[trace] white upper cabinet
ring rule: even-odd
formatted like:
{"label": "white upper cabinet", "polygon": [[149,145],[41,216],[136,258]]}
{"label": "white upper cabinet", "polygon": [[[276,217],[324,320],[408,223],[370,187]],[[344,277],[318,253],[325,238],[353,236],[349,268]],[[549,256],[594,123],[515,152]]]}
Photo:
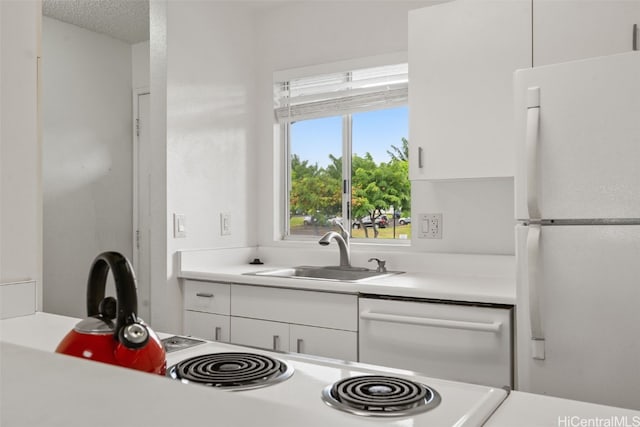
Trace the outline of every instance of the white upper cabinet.
{"label": "white upper cabinet", "polygon": [[412,180],[428,180],[509,177],[514,176],[513,113],[513,72],[517,69],[531,67],[532,55],[531,0],[494,1],[474,0],[461,0],[416,10],[409,12],[409,44],[410,176]]}
{"label": "white upper cabinet", "polygon": [[[634,24],[640,25],[640,0],[582,0],[578,1],[558,0],[533,0],[533,23],[533,55],[534,65],[538,66],[630,51],[633,50]],[[636,33],[636,44],[640,45],[640,41]]]}

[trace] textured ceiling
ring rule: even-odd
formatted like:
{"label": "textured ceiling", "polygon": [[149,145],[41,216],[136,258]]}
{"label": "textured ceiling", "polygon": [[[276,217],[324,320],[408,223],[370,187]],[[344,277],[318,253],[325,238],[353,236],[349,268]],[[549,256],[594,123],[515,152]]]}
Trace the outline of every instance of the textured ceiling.
{"label": "textured ceiling", "polygon": [[131,43],[137,43],[142,41],[149,40],[149,0],[43,0],[43,15]]}

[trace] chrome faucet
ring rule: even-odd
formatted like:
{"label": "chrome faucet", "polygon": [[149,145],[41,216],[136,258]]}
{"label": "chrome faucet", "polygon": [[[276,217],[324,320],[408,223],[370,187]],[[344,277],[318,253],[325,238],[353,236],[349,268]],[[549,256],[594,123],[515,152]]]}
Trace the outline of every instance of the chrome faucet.
{"label": "chrome faucet", "polygon": [[348,244],[349,235],[341,224],[337,223],[341,230],[341,234],[331,231],[322,236],[318,243],[323,246],[329,245],[331,239],[335,239],[338,244],[340,253],[340,267],[351,267],[350,263],[349,242]]}
{"label": "chrome faucet", "polygon": [[373,257],[368,260],[368,262],[376,261],[377,262],[377,266],[376,271],[380,273],[385,273],[387,272],[386,265],[386,260],[384,260],[377,258]]}

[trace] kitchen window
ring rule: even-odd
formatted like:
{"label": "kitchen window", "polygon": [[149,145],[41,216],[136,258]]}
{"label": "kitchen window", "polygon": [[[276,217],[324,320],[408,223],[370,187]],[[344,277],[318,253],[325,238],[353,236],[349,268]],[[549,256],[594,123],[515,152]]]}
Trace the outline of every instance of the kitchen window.
{"label": "kitchen window", "polygon": [[410,185],[408,173],[408,70],[407,63],[293,79],[275,84],[275,115],[281,130],[281,141],[285,152],[283,224],[285,238],[318,237],[340,224],[350,231],[352,238],[377,240],[408,239],[411,234],[410,211]]}

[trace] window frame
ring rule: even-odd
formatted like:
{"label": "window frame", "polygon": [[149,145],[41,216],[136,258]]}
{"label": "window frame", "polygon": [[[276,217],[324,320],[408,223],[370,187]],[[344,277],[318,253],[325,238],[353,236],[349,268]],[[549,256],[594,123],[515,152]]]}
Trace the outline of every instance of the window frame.
{"label": "window frame", "polygon": [[[280,122],[274,118],[274,135],[275,149],[281,153],[281,164],[279,170],[274,172],[282,178],[274,195],[281,191],[278,216],[280,216],[280,232],[273,235],[281,241],[298,242],[317,242],[318,236],[292,235],[290,225],[290,197],[292,184],[291,179],[291,125],[294,121],[288,120]],[[409,62],[407,52],[400,52],[391,54],[359,59],[275,72],[273,76],[273,84],[280,82],[287,82],[296,78],[301,78],[325,74],[345,72],[344,70],[353,70],[378,67]],[[342,117],[342,158],[351,160],[342,162],[342,178],[343,182],[342,205],[343,223],[348,226],[351,235],[351,213],[352,188],[351,175],[352,171],[353,113],[334,115]],[[377,245],[406,247],[411,245],[411,239],[370,239],[352,238],[351,243],[358,245]],[[357,112],[373,111],[403,106],[408,107],[408,101],[400,103],[362,110]],[[309,120],[313,118],[303,118],[299,120]]]}
{"label": "window frame", "polygon": [[[328,117],[342,117],[342,148],[341,152],[342,158],[351,160],[342,162],[342,177],[343,189],[341,193],[343,225],[347,228],[351,236],[352,224],[351,212],[352,192],[352,184],[351,180],[352,172],[353,132],[353,114],[345,114]],[[281,208],[282,230],[282,240],[301,241],[316,241],[319,236],[292,235],[290,231],[290,196],[292,184],[291,179],[291,150],[290,129],[292,122],[288,121],[280,124],[280,143],[283,148],[283,181],[284,195]],[[400,245],[405,246],[410,245],[411,239],[365,239],[352,237],[351,242],[374,244]],[[401,106],[408,106],[408,103],[389,107],[394,108]],[[374,111],[383,109],[373,109],[367,111]]]}

